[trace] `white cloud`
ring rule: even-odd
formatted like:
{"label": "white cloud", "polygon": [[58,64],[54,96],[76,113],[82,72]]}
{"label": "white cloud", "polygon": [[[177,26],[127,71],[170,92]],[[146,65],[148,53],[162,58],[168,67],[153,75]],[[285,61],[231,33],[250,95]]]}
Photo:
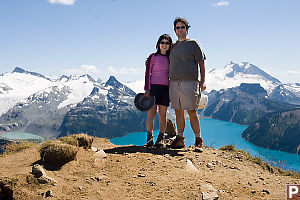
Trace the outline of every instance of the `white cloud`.
{"label": "white cloud", "polygon": [[297,76],[299,76],[300,75],[300,71],[295,71],[289,70],[288,73],[288,75]]}
{"label": "white cloud", "polygon": [[69,75],[79,75],[88,74],[94,76],[98,76],[103,72],[99,69],[97,69],[97,67],[93,65],[83,65],[78,69],[73,69],[65,70],[65,74],[66,73]]}
{"label": "white cloud", "polygon": [[139,68],[115,68],[111,66],[110,65],[107,69],[107,72],[112,75],[125,74],[139,74],[144,72]]}
{"label": "white cloud", "polygon": [[222,7],[227,6],[229,6],[229,2],[227,1],[220,1],[216,3],[211,4],[214,6]]}
{"label": "white cloud", "polygon": [[74,4],[76,0],[46,0],[49,2],[53,4],[60,4],[69,5],[73,5]]}

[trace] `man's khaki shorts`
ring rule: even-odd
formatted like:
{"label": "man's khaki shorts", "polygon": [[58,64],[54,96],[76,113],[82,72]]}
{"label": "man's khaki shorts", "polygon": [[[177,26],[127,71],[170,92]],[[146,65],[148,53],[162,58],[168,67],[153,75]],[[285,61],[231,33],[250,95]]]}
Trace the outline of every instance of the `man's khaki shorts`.
{"label": "man's khaki shorts", "polygon": [[177,81],[171,80],[169,84],[169,92],[171,104],[171,108],[172,108],[176,110],[197,110],[199,102],[200,97],[199,92],[199,82],[194,80],[190,81]]}

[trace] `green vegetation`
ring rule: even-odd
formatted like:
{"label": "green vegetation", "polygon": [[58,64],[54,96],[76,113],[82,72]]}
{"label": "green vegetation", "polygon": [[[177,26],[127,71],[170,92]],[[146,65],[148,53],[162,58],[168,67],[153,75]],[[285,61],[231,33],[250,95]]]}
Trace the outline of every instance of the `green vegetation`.
{"label": "green vegetation", "polygon": [[269,171],[271,173],[277,173],[286,176],[291,176],[296,178],[300,178],[300,174],[299,173],[287,170],[284,170],[279,167],[275,167],[264,161],[259,157],[255,157],[251,156],[248,152],[242,150],[236,149],[234,145],[229,145],[218,148],[221,150],[226,151],[236,152],[234,153],[242,154],[244,158],[260,166],[265,170]]}
{"label": "green vegetation", "polygon": [[78,140],[74,137],[72,136],[74,135],[68,135],[70,136],[66,136],[58,139],[60,141],[61,141],[66,144],[69,144],[74,146],[79,147],[79,145]]}
{"label": "green vegetation", "polygon": [[0,156],[7,155],[16,154],[14,153],[20,152],[31,147],[39,145],[38,144],[33,142],[29,142],[25,141],[27,142],[13,142],[8,144],[4,147],[5,149],[4,153],[0,155]]}
{"label": "green vegetation", "polygon": [[63,142],[64,143],[72,145],[78,147],[82,147],[86,149],[90,149],[93,141],[94,139],[95,138],[86,134],[75,134],[73,135],[69,135],[58,139],[58,140]]}
{"label": "green vegetation", "polygon": [[236,151],[237,149],[236,150],[234,145],[228,145],[226,146],[220,147],[220,150],[232,151]]}

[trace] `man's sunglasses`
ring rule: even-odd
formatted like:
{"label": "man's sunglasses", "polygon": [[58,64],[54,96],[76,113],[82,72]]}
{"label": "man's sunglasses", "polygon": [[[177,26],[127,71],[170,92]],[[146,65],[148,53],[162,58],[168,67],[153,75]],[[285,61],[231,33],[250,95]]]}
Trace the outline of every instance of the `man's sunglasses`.
{"label": "man's sunglasses", "polygon": [[164,41],[160,42],[160,44],[165,45],[163,44],[170,45],[170,42],[162,42]]}
{"label": "man's sunglasses", "polygon": [[187,27],[185,26],[178,26],[174,27],[178,30],[181,29],[185,29]]}

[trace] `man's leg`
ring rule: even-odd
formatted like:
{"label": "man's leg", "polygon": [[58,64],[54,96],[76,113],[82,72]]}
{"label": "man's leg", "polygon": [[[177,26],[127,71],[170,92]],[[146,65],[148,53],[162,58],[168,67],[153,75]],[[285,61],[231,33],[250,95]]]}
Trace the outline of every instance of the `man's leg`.
{"label": "man's leg", "polygon": [[189,115],[190,119],[190,123],[192,128],[194,132],[194,134],[199,134],[200,132],[200,121],[196,110],[191,110],[187,111]]}
{"label": "man's leg", "polygon": [[188,112],[190,119],[190,123],[195,135],[195,146],[200,147],[204,146],[203,145],[203,138],[202,140],[201,136],[200,121],[196,110],[189,110]]}
{"label": "man's leg", "polygon": [[183,136],[185,125],[185,121],[184,110],[175,110],[176,117],[177,129],[179,136]]}

